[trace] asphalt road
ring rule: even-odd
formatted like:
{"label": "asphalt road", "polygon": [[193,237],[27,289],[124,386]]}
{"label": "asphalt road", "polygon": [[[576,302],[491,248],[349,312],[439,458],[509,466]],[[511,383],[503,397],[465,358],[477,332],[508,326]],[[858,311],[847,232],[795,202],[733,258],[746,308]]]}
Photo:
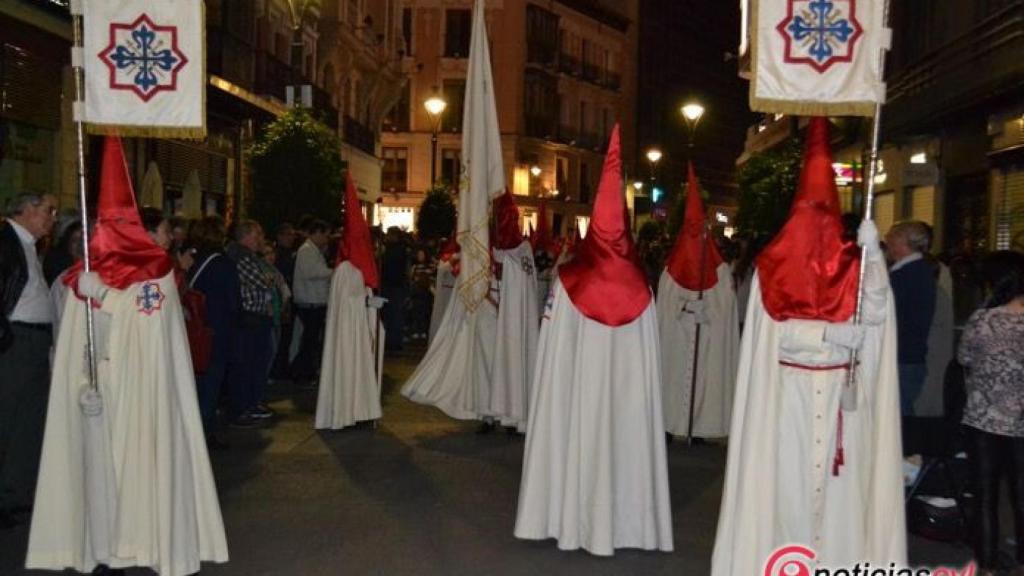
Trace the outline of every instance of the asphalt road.
{"label": "asphalt road", "polygon": [[[312,429],[315,391],[296,392],[288,385],[271,385],[272,407],[280,413],[276,424],[266,429],[229,431],[230,450],[212,453],[232,560],[228,564],[204,566],[202,575],[426,575],[531,575],[538,574],[707,576],[721,491],[726,448],[721,445],[688,446],[678,441],[668,447],[675,544],[672,554],[623,550],[611,558],[597,558],[582,552],[560,552],[553,541],[523,542],[512,537],[524,439],[499,431],[483,436],[475,434],[476,424],[451,420],[437,410],[410,403],[398,394],[399,385],[412,372],[415,356],[389,358],[386,368],[384,417],[376,428],[368,424],[338,432],[322,433]],[[911,538],[911,560],[917,564],[964,563],[971,555],[966,547]],[[28,529],[22,527],[0,532],[0,574],[29,574],[21,569]]]}

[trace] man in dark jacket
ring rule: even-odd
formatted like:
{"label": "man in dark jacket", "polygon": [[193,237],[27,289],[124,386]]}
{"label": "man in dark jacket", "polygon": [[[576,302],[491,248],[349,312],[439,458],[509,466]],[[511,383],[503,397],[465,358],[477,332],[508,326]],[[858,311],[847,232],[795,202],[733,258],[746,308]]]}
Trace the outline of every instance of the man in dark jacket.
{"label": "man in dark jacket", "polygon": [[927,346],[932,319],[935,310],[937,281],[935,268],[924,256],[930,241],[930,231],[924,223],[917,221],[906,221],[895,224],[885,236],[889,260],[893,263],[890,269],[890,282],[894,296],[897,320],[898,364],[902,413],[906,416],[913,416],[913,406],[924,385],[927,374]]}
{"label": "man in dark jacket", "polygon": [[55,222],[56,202],[53,196],[23,193],[12,198],[8,205],[7,221],[0,225],[0,527],[8,527],[24,520],[31,506],[38,467],[48,399],[49,381],[49,352],[52,342],[51,328],[54,312],[35,242],[49,234]]}

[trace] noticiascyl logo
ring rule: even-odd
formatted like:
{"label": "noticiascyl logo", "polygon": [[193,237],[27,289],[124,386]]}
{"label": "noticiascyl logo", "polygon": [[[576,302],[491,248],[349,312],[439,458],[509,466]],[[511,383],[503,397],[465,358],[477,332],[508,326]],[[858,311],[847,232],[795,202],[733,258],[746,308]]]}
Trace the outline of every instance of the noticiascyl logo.
{"label": "noticiascyl logo", "polygon": [[766,560],[763,576],[812,576],[811,565],[816,558],[816,553],[810,548],[799,545],[788,545],[778,549]]}
{"label": "noticiascyl logo", "polygon": [[977,566],[972,562],[961,568],[946,567],[920,568],[898,567],[892,562],[888,567],[872,566],[869,562],[859,563],[853,566],[836,568],[826,567],[815,567],[817,555],[813,549],[800,545],[793,544],[778,548],[766,559],[763,575],[768,576],[977,576]]}

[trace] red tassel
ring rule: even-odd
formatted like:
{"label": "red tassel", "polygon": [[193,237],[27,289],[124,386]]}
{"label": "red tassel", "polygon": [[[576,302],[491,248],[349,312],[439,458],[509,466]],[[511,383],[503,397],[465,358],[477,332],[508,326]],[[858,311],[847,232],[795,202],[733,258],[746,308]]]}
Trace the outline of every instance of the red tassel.
{"label": "red tassel", "polygon": [[838,414],[837,429],[836,451],[833,462],[833,468],[832,472],[833,476],[839,476],[840,469],[845,463],[843,444],[843,416],[841,408]]}

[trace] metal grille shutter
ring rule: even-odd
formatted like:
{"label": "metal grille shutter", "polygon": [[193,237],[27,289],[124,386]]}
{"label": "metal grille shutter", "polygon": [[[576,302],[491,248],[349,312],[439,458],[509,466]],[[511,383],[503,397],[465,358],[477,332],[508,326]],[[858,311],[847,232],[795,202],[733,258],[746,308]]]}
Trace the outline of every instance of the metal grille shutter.
{"label": "metal grille shutter", "polygon": [[44,128],[59,129],[61,116],[60,106],[61,94],[61,64],[41,57],[22,47],[5,42],[0,49],[0,114],[6,117]]}
{"label": "metal grille shutter", "polygon": [[930,225],[934,226],[935,222],[935,188],[931,186],[914,187],[911,192],[911,219],[922,221]]}
{"label": "metal grille shutter", "polygon": [[879,194],[875,197],[874,204],[874,219],[880,234],[884,236],[894,224],[895,216],[895,194],[891,192],[887,193]]}
{"label": "metal grille shutter", "polygon": [[1024,171],[1018,167],[994,172],[993,185],[993,196],[996,203],[996,248],[1002,250],[1009,249],[1024,251]]}

